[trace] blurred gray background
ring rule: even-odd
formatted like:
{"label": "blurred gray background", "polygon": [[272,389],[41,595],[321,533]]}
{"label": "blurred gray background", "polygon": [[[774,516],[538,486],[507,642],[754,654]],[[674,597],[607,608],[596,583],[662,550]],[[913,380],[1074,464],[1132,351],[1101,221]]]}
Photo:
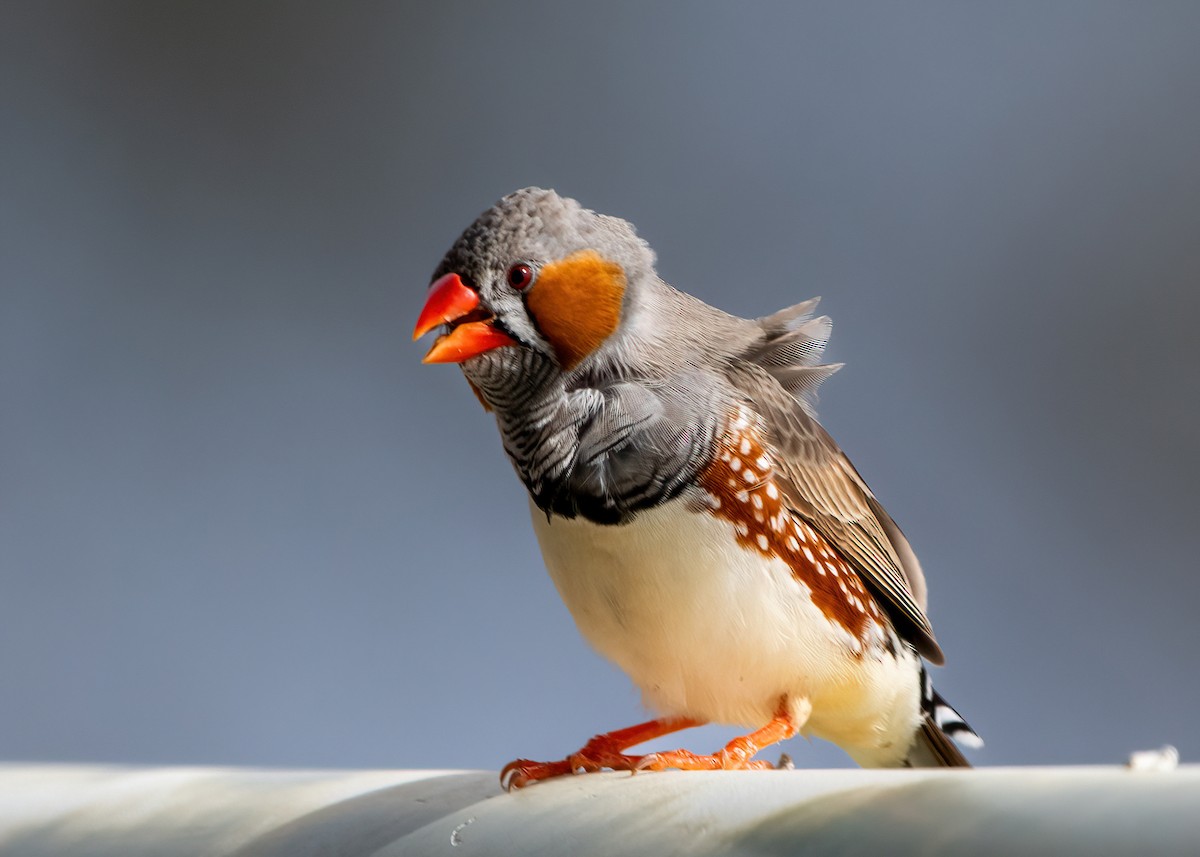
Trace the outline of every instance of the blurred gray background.
{"label": "blurred gray background", "polygon": [[[738,315],[759,315],[818,293],[836,324],[829,357],[849,364],[823,391],[822,417],[912,539],[931,581],[932,619],[949,658],[936,683],[989,741],[979,764],[1118,762],[1131,750],[1173,742],[1190,761],[1200,759],[1197,604],[1200,232],[1200,4],[1180,2],[701,4],[24,3],[0,7],[0,759],[322,766],[497,767],[515,756],[559,758],[591,735],[644,717],[631,684],[582,643],[541,566],[522,495],[490,423],[454,367],[424,367],[409,336],[433,267],[459,231],[498,196],[526,184],[550,185],[598,210],[632,219],[657,251],[666,280]],[[795,741],[787,748],[801,765],[849,765],[837,748]],[[712,727],[662,743],[712,750],[734,731]]]}

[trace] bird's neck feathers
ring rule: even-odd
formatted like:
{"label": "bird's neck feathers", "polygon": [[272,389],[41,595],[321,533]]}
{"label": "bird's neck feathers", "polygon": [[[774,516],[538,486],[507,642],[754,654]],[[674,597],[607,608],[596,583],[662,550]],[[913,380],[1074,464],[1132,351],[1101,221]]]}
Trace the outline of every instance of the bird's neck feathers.
{"label": "bird's neck feathers", "polygon": [[691,366],[718,366],[726,359],[742,353],[762,336],[762,329],[754,322],[730,315],[668,285],[651,270],[642,280],[630,285],[623,305],[621,325],[599,352],[593,366],[595,376],[628,374],[634,366],[639,376],[651,380],[666,380]]}

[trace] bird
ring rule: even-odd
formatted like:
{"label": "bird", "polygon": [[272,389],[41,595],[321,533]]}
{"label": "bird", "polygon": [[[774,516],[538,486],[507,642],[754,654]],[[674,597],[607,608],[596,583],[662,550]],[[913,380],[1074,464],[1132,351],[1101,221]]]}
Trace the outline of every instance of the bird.
{"label": "bird", "polygon": [[[842,365],[820,363],[832,327],[828,317],[815,315],[817,297],[754,320],[733,316],[665,283],[656,273],[656,255],[628,221],[591,210],[551,189],[528,187],[503,197],[468,226],[436,266],[413,338],[441,329],[423,362],[458,364],[477,398],[497,424],[505,453],[528,492],[532,524],[548,573],[584,638],[630,677],[655,719],[594,737],[564,759],[542,762],[518,758],[501,771],[502,786],[511,790],[565,774],[602,771],[757,769],[775,767],[755,754],[797,734],[831,740],[862,767],[971,767],[959,747],[983,743],[969,725],[933,688],[926,665],[945,661],[927,616],[926,580],[913,548],[842,450],[816,420],[815,390]],[[749,730],[710,755],[682,749],[638,755],[626,752],[639,744],[709,722]]]}

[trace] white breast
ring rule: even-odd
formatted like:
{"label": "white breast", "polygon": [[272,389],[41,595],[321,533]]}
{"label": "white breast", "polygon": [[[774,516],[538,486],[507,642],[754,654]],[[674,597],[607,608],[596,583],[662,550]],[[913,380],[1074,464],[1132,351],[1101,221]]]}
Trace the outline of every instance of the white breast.
{"label": "white breast", "polygon": [[903,645],[895,657],[880,645],[862,650],[857,640],[821,614],[786,564],[738,546],[731,522],[691,510],[682,500],[640,513],[632,523],[606,527],[580,519],[550,518],[531,505],[533,523],[549,573],[586,640],[626,671],[642,692],[645,703],[659,713],[756,728],[770,721],[782,697],[809,700],[813,711],[803,732],[835,741],[863,764],[896,764],[901,761],[919,721],[918,661]]}

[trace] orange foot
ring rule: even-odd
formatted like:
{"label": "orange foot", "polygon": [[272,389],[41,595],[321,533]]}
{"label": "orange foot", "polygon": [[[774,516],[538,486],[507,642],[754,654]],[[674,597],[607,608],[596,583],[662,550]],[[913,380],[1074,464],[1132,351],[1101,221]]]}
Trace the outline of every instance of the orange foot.
{"label": "orange foot", "polygon": [[518,759],[505,766],[500,775],[501,784],[506,790],[519,789],[530,783],[575,772],[593,772],[605,769],[636,771],[647,756],[627,756],[622,752],[631,747],[677,731],[701,725],[705,722],[686,718],[663,718],[593,737],[583,748],[565,759],[553,762],[540,762]]}
{"label": "orange foot", "polygon": [[765,747],[794,736],[798,730],[786,704],[786,700],[782,700],[775,716],[768,724],[748,735],[736,738],[714,755],[700,755],[684,750],[654,753],[641,757],[636,766],[637,770],[664,770],[670,768],[685,770],[735,770],[770,769],[776,767],[767,761],[753,761],[752,757]]}

